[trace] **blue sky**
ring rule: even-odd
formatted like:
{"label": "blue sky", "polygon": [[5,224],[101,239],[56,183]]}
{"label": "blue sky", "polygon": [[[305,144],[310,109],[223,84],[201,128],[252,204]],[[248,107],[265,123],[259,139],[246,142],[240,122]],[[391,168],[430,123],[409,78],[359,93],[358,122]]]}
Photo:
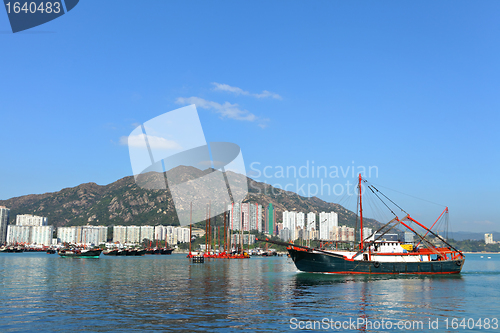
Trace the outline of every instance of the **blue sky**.
{"label": "blue sky", "polygon": [[[247,169],[254,177],[266,167],[315,165],[329,167],[376,166],[379,174],[370,181],[441,205],[437,205],[387,190],[387,194],[424,223],[430,224],[448,204],[452,230],[500,231],[498,125],[500,121],[500,3],[493,1],[473,2],[459,1],[422,2],[294,1],[263,1],[241,2],[219,1],[163,1],[83,0],[69,13],[44,25],[16,34],[11,33],[6,13],[0,10],[1,69],[0,98],[2,157],[0,165],[0,199],[34,193],[51,192],[89,182],[107,184],[132,173],[127,147],[121,142],[138,124],[196,100],[206,140],[236,142],[242,149]],[[283,186],[296,182],[296,178],[262,177],[258,180]],[[344,184],[353,177],[322,179],[330,184]],[[301,184],[320,184],[320,178],[300,178]],[[339,201],[332,195],[318,193],[326,201]]]}

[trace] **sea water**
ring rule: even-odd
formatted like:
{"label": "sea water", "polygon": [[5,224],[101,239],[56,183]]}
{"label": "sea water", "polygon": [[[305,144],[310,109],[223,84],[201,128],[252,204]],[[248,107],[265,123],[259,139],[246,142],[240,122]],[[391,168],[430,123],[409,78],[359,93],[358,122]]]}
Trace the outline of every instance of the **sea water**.
{"label": "sea water", "polygon": [[283,332],[310,329],[317,331],[367,331],[371,332],[388,331],[442,332],[447,331],[500,331],[500,254],[467,254],[462,274],[443,276],[403,275],[346,275],[312,274],[299,272],[288,257],[254,257],[242,260],[210,259],[201,264],[192,264],[183,253],[168,256],[110,257],[102,256],[98,259],[75,259],[40,253],[0,253],[0,332],[151,332],[155,331],[206,332]]}

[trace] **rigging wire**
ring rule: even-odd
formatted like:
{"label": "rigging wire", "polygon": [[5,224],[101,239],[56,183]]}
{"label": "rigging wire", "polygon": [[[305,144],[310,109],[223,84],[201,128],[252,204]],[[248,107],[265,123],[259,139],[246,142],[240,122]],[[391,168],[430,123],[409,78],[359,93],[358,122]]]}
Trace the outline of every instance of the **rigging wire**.
{"label": "rigging wire", "polygon": [[384,202],[372,188],[373,187],[374,189],[373,185],[368,187],[377,198],[379,198],[379,199],[391,212],[395,217],[398,217],[388,205]]}
{"label": "rigging wire", "polygon": [[383,193],[376,188],[376,187],[372,185],[372,188],[376,190],[376,191],[382,195],[387,199],[393,204],[397,207],[403,212],[408,215],[410,215],[402,208],[389,198]]}
{"label": "rigging wire", "polygon": [[379,187],[381,187],[398,193],[414,198],[420,200],[437,205],[442,207],[446,207],[446,205],[443,205],[439,203],[434,202],[424,199],[418,197],[402,192],[398,191],[379,184],[375,184],[370,182],[372,185],[376,185]]}
{"label": "rigging wire", "polygon": [[366,195],[365,197],[369,207],[371,209],[371,213],[376,220],[380,222],[390,220],[390,216],[389,218],[385,210],[382,211],[378,202],[372,195]]}
{"label": "rigging wire", "polygon": [[[386,198],[399,208],[408,215],[410,215],[390,199],[381,192],[376,189],[372,184],[371,187],[369,187],[374,194],[380,199],[389,210],[393,213],[396,218],[398,218],[398,217],[390,208],[378,195],[373,189],[380,193]],[[418,233],[416,231],[412,230],[413,228],[409,230],[413,231],[423,242],[424,240],[424,246],[429,247],[427,248],[431,249],[425,242],[432,246],[432,244]],[[406,219],[406,221],[411,222],[411,220]],[[397,225],[393,226],[394,227]]]}

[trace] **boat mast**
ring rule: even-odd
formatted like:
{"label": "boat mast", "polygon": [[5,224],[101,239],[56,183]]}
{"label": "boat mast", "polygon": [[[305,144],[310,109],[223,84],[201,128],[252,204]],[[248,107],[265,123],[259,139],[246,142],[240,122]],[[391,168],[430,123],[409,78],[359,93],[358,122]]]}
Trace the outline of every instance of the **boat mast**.
{"label": "boat mast", "polygon": [[192,234],[192,201],[190,204],[190,227],[189,232],[190,230],[189,235],[189,253],[191,256],[191,250]]}
{"label": "boat mast", "polygon": [[[243,210],[240,208],[241,214],[240,223],[240,246],[241,254],[243,255],[244,250],[243,245],[243,219],[244,217]],[[240,207],[243,206],[240,203]]]}
{"label": "boat mast", "polygon": [[227,237],[228,243],[227,250],[228,252],[232,252],[232,245],[233,247],[232,240],[232,228],[234,228],[233,224],[234,214],[233,216],[234,212],[233,207],[231,207],[231,213],[228,212],[228,220],[227,233],[228,233]]}
{"label": "boat mast", "polygon": [[[226,211],[224,211],[224,241],[223,245],[224,253],[226,253],[228,252],[226,248],[227,248],[227,238],[226,221]],[[228,206],[226,205],[225,205],[226,207]]]}
{"label": "boat mast", "polygon": [[208,240],[209,250],[209,255],[212,249],[211,240],[212,242],[212,236],[211,219],[211,200],[209,206],[208,224],[209,236]]}
{"label": "boat mast", "polygon": [[207,253],[208,249],[208,204],[206,207],[206,212],[205,229],[205,253]]}
{"label": "boat mast", "polygon": [[360,250],[363,250],[364,247],[363,246],[364,241],[363,236],[363,222],[362,203],[362,197],[361,180],[362,182],[361,174],[359,174],[359,202],[360,220]]}

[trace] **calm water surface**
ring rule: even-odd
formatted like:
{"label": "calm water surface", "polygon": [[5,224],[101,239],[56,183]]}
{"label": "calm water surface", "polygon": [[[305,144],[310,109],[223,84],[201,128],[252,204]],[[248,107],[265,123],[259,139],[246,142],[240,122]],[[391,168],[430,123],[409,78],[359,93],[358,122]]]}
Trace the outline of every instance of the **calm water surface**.
{"label": "calm water surface", "polygon": [[[307,325],[307,321],[329,320],[331,326],[316,327],[318,331],[354,331],[353,326],[336,329],[332,323],[362,320],[377,321],[406,322],[423,321],[425,330],[415,328],[411,331],[458,331],[451,328],[451,319],[500,318],[500,254],[468,254],[462,274],[454,276],[345,276],[299,273],[290,259],[284,257],[264,258],[252,258],[248,260],[213,260],[200,264],[191,264],[185,255],[130,257],[107,257],[101,255],[100,259],[65,259],[43,253],[21,253],[17,254],[0,254],[0,332],[91,332],[206,331],[211,332],[298,331],[298,324]],[[404,331],[394,327],[361,327],[360,331]],[[469,332],[500,331],[493,329],[485,330],[473,325]],[[438,329],[428,329],[429,319],[434,322],[438,319]],[[450,324],[446,330],[446,317]]]}

